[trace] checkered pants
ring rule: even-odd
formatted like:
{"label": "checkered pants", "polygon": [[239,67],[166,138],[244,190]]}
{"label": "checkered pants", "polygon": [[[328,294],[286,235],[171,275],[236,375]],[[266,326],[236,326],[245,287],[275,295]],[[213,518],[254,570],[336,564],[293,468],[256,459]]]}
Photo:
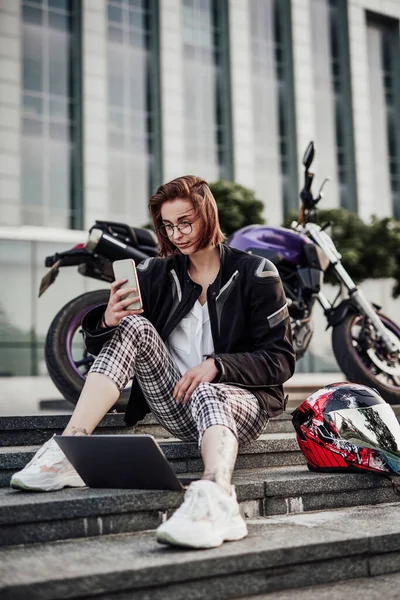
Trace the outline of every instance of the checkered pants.
{"label": "checkered pants", "polygon": [[125,387],[130,379],[135,375],[148,404],[160,424],[174,436],[186,441],[197,441],[200,447],[203,434],[207,428],[216,425],[223,425],[231,430],[241,445],[250,442],[258,437],[267,423],[268,419],[257,398],[249,391],[232,385],[204,382],[199,384],[186,405],[176,403],[172,395],[175,386],[182,376],[168,349],[151,323],[144,317],[135,315],[123,318],[112,338],[103,347],[89,372],[103,374],[116,384],[120,391]]}

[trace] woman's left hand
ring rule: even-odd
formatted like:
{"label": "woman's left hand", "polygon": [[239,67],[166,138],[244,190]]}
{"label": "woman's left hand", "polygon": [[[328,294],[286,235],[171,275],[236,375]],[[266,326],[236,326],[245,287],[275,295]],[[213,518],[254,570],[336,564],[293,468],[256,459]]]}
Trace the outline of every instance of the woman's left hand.
{"label": "woman's left hand", "polygon": [[178,404],[182,402],[185,406],[188,402],[193,392],[200,383],[205,382],[210,382],[214,380],[218,373],[213,357],[208,359],[196,366],[188,370],[178,382],[175,387],[173,393],[174,398]]}

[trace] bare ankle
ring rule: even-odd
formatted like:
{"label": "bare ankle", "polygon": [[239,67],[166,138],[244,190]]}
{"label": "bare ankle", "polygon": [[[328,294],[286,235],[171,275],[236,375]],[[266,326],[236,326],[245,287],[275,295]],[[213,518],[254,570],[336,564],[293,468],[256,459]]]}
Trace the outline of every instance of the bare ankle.
{"label": "bare ankle", "polygon": [[88,431],[84,428],[73,427],[69,428],[67,427],[63,433],[62,435],[66,435],[75,436],[79,435],[81,436],[85,436],[89,435]]}
{"label": "bare ankle", "polygon": [[230,495],[231,495],[232,487],[230,481],[220,478],[216,472],[205,472],[202,477],[202,480],[206,480],[211,481],[218,484],[221,487]]}

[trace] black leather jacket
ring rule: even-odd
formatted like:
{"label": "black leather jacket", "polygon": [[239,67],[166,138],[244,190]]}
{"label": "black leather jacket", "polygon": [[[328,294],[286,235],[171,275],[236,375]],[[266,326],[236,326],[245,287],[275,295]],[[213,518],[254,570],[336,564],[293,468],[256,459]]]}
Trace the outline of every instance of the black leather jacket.
{"label": "black leather jacket", "polygon": [[[276,416],[284,410],[285,406],[282,384],[293,375],[295,364],[295,353],[293,348],[289,314],[281,281],[276,267],[266,259],[237,250],[220,244],[221,267],[215,282],[208,288],[207,297],[214,348],[214,356],[220,371],[214,382],[228,383],[248,389],[255,393],[269,417]],[[164,342],[180,321],[191,309],[201,293],[201,286],[193,282],[188,275],[186,256],[178,254],[166,258],[149,258],[137,266],[138,275],[144,308],[144,315],[155,327]],[[86,347],[91,354],[97,355],[106,341],[112,336],[116,328],[99,329],[98,325],[106,307],[102,305],[87,313],[82,322]],[[138,384],[135,378],[125,416],[126,424],[133,425],[150,411]]]}

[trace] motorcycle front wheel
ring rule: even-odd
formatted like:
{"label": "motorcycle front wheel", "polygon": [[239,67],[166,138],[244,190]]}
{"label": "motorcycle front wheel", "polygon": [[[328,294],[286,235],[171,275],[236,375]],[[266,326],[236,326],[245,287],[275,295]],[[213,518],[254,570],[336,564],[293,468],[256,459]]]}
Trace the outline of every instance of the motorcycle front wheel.
{"label": "motorcycle front wheel", "polygon": [[[76,405],[87,375],[94,361],[94,357],[87,352],[84,344],[80,326],[83,316],[90,310],[101,304],[107,304],[109,299],[109,290],[99,290],[82,294],[65,305],[57,314],[51,324],[46,337],[45,348],[45,358],[48,371],[52,380],[65,399],[67,399],[71,404]],[[112,407],[111,411],[125,411],[131,389],[127,387],[122,392],[116,404]]]}
{"label": "motorcycle front wheel", "polygon": [[[363,384],[376,389],[389,404],[400,404],[400,352],[390,355],[378,336],[370,321],[363,315],[352,313],[348,313],[344,319],[332,329],[332,345],[337,362],[349,381]],[[381,313],[377,313],[383,324],[393,337],[400,341],[400,327]]]}

